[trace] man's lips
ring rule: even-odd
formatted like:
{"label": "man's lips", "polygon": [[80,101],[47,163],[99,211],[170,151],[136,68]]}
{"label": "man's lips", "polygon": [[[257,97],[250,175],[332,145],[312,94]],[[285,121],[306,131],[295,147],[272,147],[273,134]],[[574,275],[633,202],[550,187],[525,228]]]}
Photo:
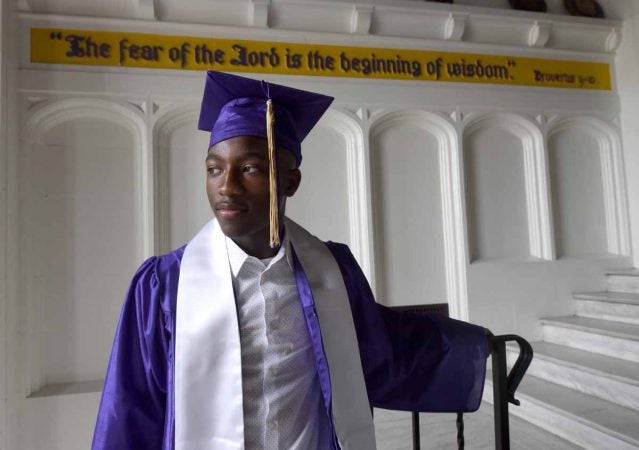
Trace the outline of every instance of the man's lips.
{"label": "man's lips", "polygon": [[216,204],[215,208],[218,214],[224,217],[233,217],[248,211],[248,207],[242,204],[225,202],[220,203]]}

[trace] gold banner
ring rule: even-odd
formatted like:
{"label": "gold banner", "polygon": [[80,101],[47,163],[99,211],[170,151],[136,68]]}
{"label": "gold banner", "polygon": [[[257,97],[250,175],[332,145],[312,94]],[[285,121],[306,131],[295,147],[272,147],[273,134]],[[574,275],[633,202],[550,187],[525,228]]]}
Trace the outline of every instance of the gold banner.
{"label": "gold banner", "polygon": [[303,75],[454,82],[603,90],[611,90],[610,64],[606,63],[545,59],[512,56],[399,49],[377,48],[256,41],[117,32],[39,28],[31,28],[31,63],[70,64],[192,70],[216,69],[224,71]]}

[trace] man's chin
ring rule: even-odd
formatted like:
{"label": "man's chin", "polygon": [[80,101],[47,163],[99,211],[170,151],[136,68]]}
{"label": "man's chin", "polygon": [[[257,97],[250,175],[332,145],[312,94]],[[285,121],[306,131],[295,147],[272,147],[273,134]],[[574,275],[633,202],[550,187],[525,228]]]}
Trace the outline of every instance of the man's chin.
{"label": "man's chin", "polygon": [[230,238],[240,238],[248,233],[244,230],[236,224],[228,224],[224,219],[216,218],[224,235]]}
{"label": "man's chin", "polygon": [[253,227],[248,224],[240,223],[236,221],[229,220],[224,218],[216,217],[217,220],[224,235],[234,240],[246,238],[259,234],[259,230],[257,230]]}

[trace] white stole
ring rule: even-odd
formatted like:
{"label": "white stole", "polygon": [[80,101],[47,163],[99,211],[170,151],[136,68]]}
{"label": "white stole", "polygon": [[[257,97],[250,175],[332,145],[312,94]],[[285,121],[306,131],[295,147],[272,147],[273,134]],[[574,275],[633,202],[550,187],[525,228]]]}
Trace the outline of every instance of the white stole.
{"label": "white stole", "polygon": [[[244,435],[240,336],[230,268],[223,234],[217,222],[212,219],[186,247],[181,263],[177,297],[175,371],[175,450],[244,449]],[[332,409],[335,428],[341,448],[345,450],[367,450],[375,448],[374,428],[368,402],[353,322],[347,294],[338,265],[324,244],[295,223],[287,219],[286,225],[289,238],[311,287],[321,328],[324,349],[328,363],[332,389]]]}

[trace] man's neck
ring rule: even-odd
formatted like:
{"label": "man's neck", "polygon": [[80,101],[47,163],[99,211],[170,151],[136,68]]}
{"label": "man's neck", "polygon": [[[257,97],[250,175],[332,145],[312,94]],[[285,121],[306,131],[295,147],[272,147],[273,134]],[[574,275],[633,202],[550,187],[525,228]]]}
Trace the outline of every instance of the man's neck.
{"label": "man's neck", "polygon": [[[270,238],[270,230],[268,226],[265,226],[264,228],[254,234],[234,237],[228,236],[239,247],[248,255],[260,259],[260,260],[270,258],[276,255],[281,245],[271,248],[269,244]],[[285,220],[283,205],[280,205],[280,211],[281,215],[279,220],[280,230],[279,235],[282,243],[285,235],[285,228],[284,224]]]}
{"label": "man's neck", "polygon": [[257,242],[247,242],[241,238],[231,238],[235,244],[243,250],[247,254],[261,260],[274,257],[279,250],[279,246],[272,249],[268,243],[268,239],[264,239],[263,242],[255,243]]}

